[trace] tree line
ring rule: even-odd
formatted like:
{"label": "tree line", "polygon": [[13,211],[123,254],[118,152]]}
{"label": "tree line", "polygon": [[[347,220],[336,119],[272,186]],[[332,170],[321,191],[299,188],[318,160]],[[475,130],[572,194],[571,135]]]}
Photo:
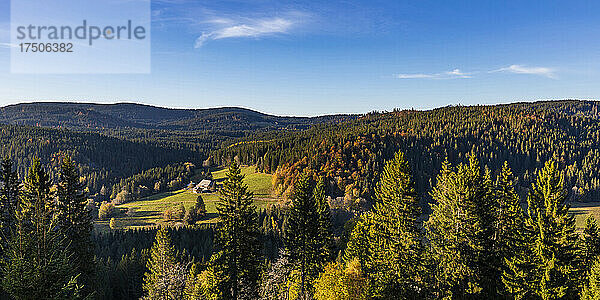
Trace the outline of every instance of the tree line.
{"label": "tree line", "polygon": [[430,196],[434,199],[431,215],[424,218],[407,161],[399,151],[384,166],[380,181],[376,185],[374,207],[354,220],[346,245],[336,249],[333,239],[330,211],[325,201],[325,183],[313,172],[305,171],[294,185],[291,206],[287,212],[287,228],[283,236],[283,247],[275,259],[261,263],[257,214],[236,163],[230,167],[219,209],[220,221],[216,228],[215,249],[204,271],[193,265],[186,268],[185,263],[173,257],[174,248],[167,234],[158,232],[144,287],[149,298],[160,299],[445,299],[597,299],[600,258],[600,233],[595,219],[590,217],[582,234],[576,232],[574,216],[569,215],[565,182],[556,162],[550,160],[538,171],[528,193],[525,210],[515,190],[514,176],[507,162],[496,172],[481,166],[475,155],[469,155],[468,162],[454,166],[445,161]]}
{"label": "tree line", "polygon": [[336,236],[326,178],[307,168],[295,181],[290,206],[268,212],[258,212],[237,164],[231,163],[219,197],[217,224],[171,230],[164,226],[155,231],[120,231],[94,237],[84,186],[73,162],[68,158],[62,159],[57,181],[53,182],[39,160],[34,160],[24,181],[20,183],[11,161],[7,159],[2,162],[0,195],[1,281],[3,298],[26,299],[78,299],[88,297],[106,299],[296,299],[596,299],[600,294],[598,279],[600,275],[600,230],[594,218],[589,218],[582,234],[576,232],[574,216],[568,214],[567,185],[556,161],[550,160],[538,171],[526,197],[527,205],[523,206],[515,188],[515,178],[507,162],[499,169],[484,167],[473,152],[466,162],[454,165],[445,160],[430,195],[433,201],[430,214],[424,214],[408,161],[401,151],[385,163],[376,185],[373,207],[344,224],[346,237]]}

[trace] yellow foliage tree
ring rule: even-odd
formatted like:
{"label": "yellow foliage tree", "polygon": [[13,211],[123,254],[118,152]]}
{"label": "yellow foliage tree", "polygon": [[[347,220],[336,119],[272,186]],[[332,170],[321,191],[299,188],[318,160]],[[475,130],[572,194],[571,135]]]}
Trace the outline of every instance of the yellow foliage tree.
{"label": "yellow foliage tree", "polygon": [[355,258],[345,263],[338,262],[326,265],[325,269],[315,281],[315,291],[314,298],[318,300],[343,300],[350,299],[357,300],[368,299],[367,291],[368,289],[368,283],[367,279],[362,271],[359,260]]}

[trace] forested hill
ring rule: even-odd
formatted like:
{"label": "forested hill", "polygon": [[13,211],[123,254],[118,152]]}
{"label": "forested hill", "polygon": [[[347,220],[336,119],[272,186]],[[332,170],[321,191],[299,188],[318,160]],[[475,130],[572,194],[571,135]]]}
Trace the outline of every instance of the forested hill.
{"label": "forested hill", "polygon": [[183,149],[205,154],[220,147],[223,143],[233,139],[242,138],[257,132],[286,130],[291,131],[303,130],[315,124],[334,123],[355,119],[357,115],[337,115],[314,117],[282,117],[269,115],[242,108],[182,109],[173,109],[130,103],[105,104],[66,103],[37,102],[11,105],[0,108],[0,124],[22,125],[66,129],[75,131],[94,132],[126,140],[151,144],[164,148]]}
{"label": "forested hill", "polygon": [[565,171],[567,186],[572,187],[571,195],[580,200],[596,200],[600,195],[600,103],[585,101],[557,101],[488,106],[462,106],[446,107],[428,111],[396,111],[385,113],[370,113],[354,121],[338,124],[316,126],[306,131],[275,135],[260,134],[214,152],[210,159],[213,164],[223,164],[235,157],[243,163],[257,164],[260,169],[276,174],[274,183],[276,192],[285,195],[291,191],[294,180],[301,171],[308,168],[329,178],[331,195],[372,199],[374,194],[374,184],[378,179],[384,160],[389,159],[397,149],[404,151],[412,167],[416,183],[422,198],[427,196],[443,161],[447,158],[452,163],[462,162],[471,151],[493,170],[499,170],[503,162],[507,161],[518,177],[521,194],[528,188],[535,170],[543,166],[544,162],[552,157],[556,158]]}
{"label": "forested hill", "polygon": [[45,102],[11,105],[0,108],[0,123],[8,124],[66,128],[78,130],[132,128],[146,129],[188,131],[199,130],[215,130],[238,131],[287,128],[289,129],[306,128],[311,125],[315,124],[349,120],[356,117],[349,115],[338,115],[315,117],[283,117],[270,115],[247,109],[231,107],[203,109],[172,109],[131,103],[101,104]]}
{"label": "forested hill", "polygon": [[[352,120],[357,116],[338,115],[310,118],[273,116],[242,108],[190,109],[171,109],[130,103],[110,104],[47,103],[24,103],[0,108],[0,123],[0,127],[1,155],[12,157],[20,168],[19,173],[23,176],[33,158],[38,156],[45,165],[56,166],[61,156],[69,155],[76,161],[92,195],[99,192],[103,186],[110,190],[112,185],[124,179],[152,169],[163,172],[180,168],[182,163],[189,162],[200,165],[210,151],[217,149],[224,143],[262,131],[294,131],[306,129],[314,124]],[[177,179],[178,174],[169,174],[169,181]]]}
{"label": "forested hill", "polygon": [[17,166],[19,175],[23,178],[33,159],[37,157],[47,166],[53,169],[57,167],[64,156],[69,156],[77,163],[80,172],[85,179],[87,186],[92,193],[98,192],[104,184],[108,188],[120,178],[128,177],[154,167],[187,161],[200,163],[204,157],[199,153],[183,149],[169,149],[142,142],[134,142],[92,133],[78,132],[66,130],[24,126],[0,125],[0,157],[11,157]]}

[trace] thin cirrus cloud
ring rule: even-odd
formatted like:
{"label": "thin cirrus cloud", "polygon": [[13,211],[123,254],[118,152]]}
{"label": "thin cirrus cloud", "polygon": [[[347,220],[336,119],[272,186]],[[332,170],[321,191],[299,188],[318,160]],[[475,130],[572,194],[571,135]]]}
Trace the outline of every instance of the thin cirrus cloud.
{"label": "thin cirrus cloud", "polygon": [[458,69],[453,69],[455,70],[445,72],[429,74],[424,73],[406,74],[396,74],[395,78],[402,79],[451,79],[468,78],[472,78],[471,73],[465,73]]}
{"label": "thin cirrus cloud", "polygon": [[[481,73],[479,72],[471,72],[467,73],[463,72],[459,69],[453,69],[455,70],[438,73],[428,73],[396,74],[394,78],[401,79],[453,79],[472,78],[474,74]],[[529,67],[522,65],[510,65],[510,66],[489,71],[486,73],[506,73],[521,74],[536,75],[554,79],[557,78],[555,69],[544,67]]]}
{"label": "thin cirrus cloud", "polygon": [[18,45],[17,44],[7,43],[0,43],[0,48],[18,48]]}
{"label": "thin cirrus cloud", "polygon": [[545,67],[530,67],[522,65],[510,65],[510,66],[491,71],[488,73],[504,72],[518,74],[524,74],[537,75],[546,77],[551,78],[556,78],[556,74],[554,69],[549,68]]}
{"label": "thin cirrus cloud", "polygon": [[277,17],[273,18],[249,19],[240,24],[228,19],[218,18],[210,21],[215,24],[223,27],[207,33],[204,33],[196,39],[195,48],[199,48],[206,44],[209,41],[232,38],[257,38],[261,37],[288,33],[297,23],[297,21],[292,19],[286,18]]}

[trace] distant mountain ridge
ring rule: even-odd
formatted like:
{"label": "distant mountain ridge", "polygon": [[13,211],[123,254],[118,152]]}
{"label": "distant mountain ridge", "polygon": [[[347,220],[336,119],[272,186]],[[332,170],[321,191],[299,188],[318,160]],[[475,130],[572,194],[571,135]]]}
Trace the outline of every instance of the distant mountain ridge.
{"label": "distant mountain ridge", "polygon": [[79,130],[102,129],[120,129],[131,128],[187,131],[198,130],[246,130],[291,128],[302,129],[314,124],[340,122],[355,119],[358,115],[334,115],[314,117],[284,117],[269,115],[248,109],[231,107],[200,109],[173,109],[133,103],[102,104],[86,103],[52,102],[39,102],[35,103],[24,103],[0,107],[0,123],[15,125],[25,125]]}

